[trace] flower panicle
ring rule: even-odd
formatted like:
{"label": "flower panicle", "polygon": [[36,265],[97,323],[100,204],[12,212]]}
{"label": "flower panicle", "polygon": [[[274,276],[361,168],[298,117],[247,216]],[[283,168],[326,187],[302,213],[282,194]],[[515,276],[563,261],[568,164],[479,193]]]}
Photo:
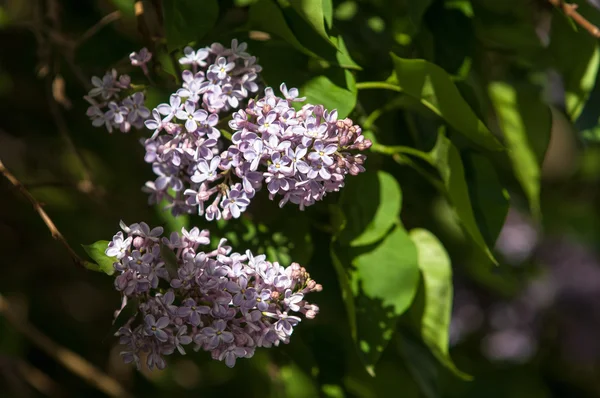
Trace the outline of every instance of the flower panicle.
{"label": "flower panicle", "polygon": [[346,174],[355,175],[364,171],[365,156],[359,153],[371,146],[371,142],[363,136],[361,128],[349,119],[339,119],[336,110],[328,111],[320,105],[305,104],[298,112],[292,107],[293,102],[303,102],[306,98],[299,98],[297,88],[288,89],[284,83],[280,87],[283,97],[277,97],[269,86],[265,90],[265,96],[256,100],[250,99],[246,107],[235,112],[228,123],[233,132],[230,146],[221,145],[219,131],[209,127],[196,127],[208,117],[195,110],[189,101],[175,95],[171,97],[170,105],[162,104],[162,112],[152,111],[158,119],[161,114],[174,114],[177,119],[188,119],[184,124],[173,124],[171,118],[165,125],[164,133],[157,132],[144,142],[146,149],[146,161],[152,163],[157,179],[147,182],[144,190],[150,194],[149,203],[154,204],[166,199],[174,215],[197,212],[208,220],[237,218],[246,210],[257,191],[266,185],[270,198],[280,197],[279,206],[292,202],[302,210],[320,200],[329,192],[337,191],[343,187]]}
{"label": "flower panicle", "polygon": [[[209,231],[194,228],[164,237],[162,227],[152,228],[143,222],[128,226],[122,223],[122,231],[116,233],[105,252],[116,259],[114,267],[118,275],[115,279],[115,287],[123,296],[125,302],[137,299],[139,316],[132,317],[116,334],[126,348],[121,354],[125,362],[141,366],[141,358],[145,356],[147,367],[162,369],[167,365],[163,357],[177,352],[184,356],[188,345],[193,345],[193,349],[211,352],[212,358],[225,362],[228,367],[233,367],[237,359],[252,357],[256,348],[277,346],[281,343],[287,344],[302,315],[310,320],[320,312],[317,306],[306,301],[305,295],[322,289],[298,263],[292,263],[288,268],[267,260],[265,255],[255,255],[250,251],[235,253],[223,238],[215,250],[201,251],[210,241]],[[161,246],[173,252],[176,263],[174,269],[169,269],[169,261],[161,250]]]}

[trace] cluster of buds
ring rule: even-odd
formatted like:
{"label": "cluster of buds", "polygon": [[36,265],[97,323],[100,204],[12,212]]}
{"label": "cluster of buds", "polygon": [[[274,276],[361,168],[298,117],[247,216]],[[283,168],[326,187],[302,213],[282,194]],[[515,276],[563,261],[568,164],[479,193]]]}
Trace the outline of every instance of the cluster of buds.
{"label": "cluster of buds", "polygon": [[[214,128],[216,117],[209,123],[210,116],[203,110],[195,110],[195,104],[188,99],[184,104],[179,96],[173,94],[169,105],[163,104],[152,112],[156,119],[147,121],[146,125],[154,130],[153,136],[145,141],[146,161],[152,163],[158,179],[146,183],[145,191],[151,194],[149,200],[152,205],[166,198],[173,214],[197,212],[208,220],[237,218],[247,207],[257,191],[266,183],[271,199],[281,195],[280,206],[288,202],[298,204],[301,209],[322,199],[327,192],[338,191],[344,184],[346,174],[356,175],[364,170],[365,156],[354,152],[368,149],[372,143],[361,134],[361,128],[348,119],[338,120],[336,111],[327,111],[320,105],[305,104],[298,112],[292,106],[293,102],[303,102],[305,98],[298,98],[298,90],[282,84],[280,88],[284,98],[276,96],[270,87],[265,89],[265,96],[257,100],[250,100],[246,108],[233,113],[229,126],[233,131],[230,146],[219,145],[220,132]],[[172,115],[182,123],[172,124],[173,118],[161,122],[159,114]]]}
{"label": "cluster of buds", "polygon": [[128,226],[121,223],[123,231],[116,234],[106,250],[106,255],[116,258],[114,265],[118,275],[115,280],[115,288],[123,294],[124,306],[127,301],[136,303],[138,313],[116,332],[121,344],[127,347],[121,354],[126,363],[135,363],[139,368],[144,357],[149,368],[163,369],[166,365],[164,357],[177,351],[185,355],[185,346],[193,344],[195,350],[209,351],[213,359],[224,361],[227,366],[233,367],[237,359],[252,357],[257,347],[270,347],[289,342],[295,326],[301,321],[300,315],[312,320],[320,309],[305,300],[305,294],[322,289],[299,264],[293,263],[286,268],[266,260],[266,255],[253,255],[249,250],[242,254],[233,252],[223,238],[215,250],[204,252],[199,248],[209,244],[209,231],[194,228],[189,231],[183,228],[181,234],[173,232],[169,238],[162,237],[163,229],[158,227],[151,230],[145,222]]}

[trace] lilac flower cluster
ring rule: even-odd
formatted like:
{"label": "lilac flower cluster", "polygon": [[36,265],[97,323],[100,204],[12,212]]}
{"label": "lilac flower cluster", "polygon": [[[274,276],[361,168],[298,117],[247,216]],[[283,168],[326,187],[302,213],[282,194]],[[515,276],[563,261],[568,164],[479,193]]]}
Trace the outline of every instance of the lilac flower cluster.
{"label": "lilac flower cluster", "polygon": [[190,66],[192,71],[186,70],[182,73],[183,87],[175,93],[180,97],[196,103],[201,102],[203,108],[212,114],[238,108],[241,101],[249,97],[249,93],[254,93],[258,91],[257,77],[263,68],[256,63],[256,57],[252,56],[246,52],[247,43],[238,43],[237,39],[232,39],[231,48],[226,48],[218,43],[214,43],[209,47],[202,48],[195,50],[189,46],[184,49],[184,56],[178,60],[181,65]]}
{"label": "lilac flower cluster", "polygon": [[[280,207],[289,201],[299,205],[301,210],[323,198],[327,192],[338,191],[344,184],[344,177],[348,174],[355,175],[364,170],[365,155],[352,153],[368,149],[372,143],[361,134],[361,128],[349,119],[338,120],[336,111],[327,111],[320,105],[305,104],[298,112],[292,106],[292,102],[303,102],[305,98],[298,98],[298,90],[282,84],[280,88],[284,98],[276,96],[270,87],[265,89],[265,96],[257,100],[251,99],[245,109],[234,112],[228,126],[233,130],[230,146],[219,145],[219,131],[215,129],[216,115],[209,115],[203,110],[196,110],[194,103],[187,100],[184,105],[178,95],[171,96],[170,105],[162,104],[153,113],[156,119],[147,121],[146,126],[154,130],[153,136],[145,142],[147,162],[151,163],[158,179],[146,183],[144,190],[150,194],[149,203],[154,204],[166,197],[173,214],[197,212],[208,220],[237,218],[247,207],[257,191],[266,183],[271,199],[277,195],[281,196]],[[169,122],[160,121],[160,115],[170,115]],[[183,124],[172,123],[173,118],[181,120]]]}
{"label": "lilac flower cluster", "polygon": [[118,76],[116,70],[113,69],[104,75],[102,79],[96,76],[92,78],[93,87],[84,98],[92,105],[88,108],[87,113],[95,127],[99,127],[104,126],[111,134],[114,128],[118,129],[124,133],[129,132],[132,126],[138,129],[142,128],[146,119],[150,116],[150,111],[144,105],[145,100],[143,92],[136,92],[123,98],[123,91],[132,89],[131,82],[131,78],[126,74]]}
{"label": "lilac flower cluster", "polygon": [[[169,238],[161,237],[163,230],[159,227],[151,229],[144,222],[127,226],[121,222],[122,231],[116,234],[106,250],[106,255],[116,258],[114,266],[118,274],[115,280],[115,288],[123,294],[124,305],[129,301],[136,300],[138,314],[130,319],[116,334],[127,348],[121,355],[126,363],[134,362],[139,368],[144,357],[148,367],[162,369],[166,366],[163,356],[178,352],[185,355],[185,346],[194,343],[194,349],[209,351],[214,359],[225,361],[227,366],[233,367],[237,358],[250,358],[257,347],[270,347],[289,342],[295,326],[301,321],[300,313],[310,320],[317,315],[319,308],[305,300],[305,294],[322,289],[299,264],[293,263],[286,268],[266,260],[266,255],[253,255],[249,250],[244,254],[234,253],[223,238],[216,249],[208,252],[200,251],[199,247],[209,244],[209,231],[194,228],[189,231],[183,228],[181,234],[173,232]],[[165,254],[165,250],[171,253],[172,260]]]}

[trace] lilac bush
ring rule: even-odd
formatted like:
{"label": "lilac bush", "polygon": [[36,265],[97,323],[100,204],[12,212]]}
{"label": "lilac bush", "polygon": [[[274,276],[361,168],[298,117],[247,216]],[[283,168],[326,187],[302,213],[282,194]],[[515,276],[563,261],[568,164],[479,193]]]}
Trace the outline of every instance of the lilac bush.
{"label": "lilac bush", "polygon": [[106,250],[107,255],[115,258],[114,267],[116,271],[115,287],[123,296],[123,307],[128,303],[135,303],[138,313],[127,321],[116,334],[126,348],[121,354],[126,363],[135,363],[139,368],[144,357],[149,368],[163,369],[166,365],[164,356],[178,352],[185,356],[187,346],[210,352],[213,359],[224,361],[227,366],[233,367],[237,359],[252,357],[257,347],[270,347],[288,343],[296,325],[301,321],[300,315],[312,320],[320,309],[305,300],[305,294],[322,289],[299,264],[293,263],[286,268],[278,264],[267,261],[265,255],[253,255],[249,250],[243,254],[232,251],[225,239],[221,240],[216,249],[204,252],[200,248],[209,244],[209,231],[193,228],[188,231],[183,227],[181,234],[174,232],[168,237],[162,237],[163,230],[160,226],[153,229],[143,222],[127,226],[121,222],[122,231],[116,234]]}

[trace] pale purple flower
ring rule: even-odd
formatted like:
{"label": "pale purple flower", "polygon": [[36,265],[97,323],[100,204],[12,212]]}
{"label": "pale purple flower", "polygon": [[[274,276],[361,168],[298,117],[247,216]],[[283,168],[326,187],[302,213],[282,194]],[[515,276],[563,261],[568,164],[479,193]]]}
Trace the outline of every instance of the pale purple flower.
{"label": "pale purple flower", "polygon": [[224,360],[226,365],[230,368],[233,368],[235,365],[236,359],[244,357],[247,355],[246,349],[241,347],[231,346],[224,351],[219,357],[219,360]]}
{"label": "pale purple flower", "polygon": [[230,190],[228,193],[227,197],[223,199],[222,206],[224,210],[228,210],[234,218],[238,218],[250,203],[243,190],[241,190],[241,186]]}
{"label": "pale purple flower", "polygon": [[291,311],[298,312],[300,311],[300,307],[299,305],[302,301],[304,297],[302,293],[293,293],[291,289],[287,289],[285,292],[284,304],[288,306],[288,307]]}
{"label": "pale purple flower", "polygon": [[164,329],[169,325],[170,321],[167,316],[160,317],[157,321],[154,316],[149,314],[145,316],[144,321],[145,325],[144,330],[147,336],[154,336],[158,340],[162,342],[166,342],[168,340],[168,336]]}
{"label": "pale purple flower", "polygon": [[206,306],[197,305],[195,301],[191,298],[185,300],[182,305],[178,310],[178,315],[182,317],[186,317],[193,326],[199,326],[201,323],[201,315],[210,313],[210,308]]}
{"label": "pale purple flower", "polygon": [[204,48],[199,49],[195,52],[192,47],[188,46],[184,48],[184,57],[179,59],[179,63],[183,65],[203,66],[207,65],[205,61],[209,54],[208,50]]}
{"label": "pale purple flower", "polygon": [[235,63],[226,61],[228,60],[224,57],[218,57],[217,62],[208,69],[209,73],[215,74],[218,79],[223,80],[226,78],[228,73],[232,71],[235,67]]}
{"label": "pale purple flower", "polygon": [[129,56],[130,61],[132,66],[140,66],[140,67],[144,66],[150,61],[152,57],[152,53],[148,51],[148,49],[144,47],[138,53],[134,52],[132,52]]}
{"label": "pale purple flower", "polygon": [[338,148],[337,145],[331,144],[326,146],[322,141],[316,141],[313,145],[314,151],[308,155],[308,159],[315,161],[320,161],[327,166],[333,165],[334,160],[329,156],[336,152]]}
{"label": "pale purple flower", "polygon": [[173,342],[180,354],[185,355],[185,351],[182,346],[190,344],[192,341],[192,337],[190,337],[187,333],[187,326],[184,325],[179,328],[177,332],[174,336],[174,340]]}
{"label": "pale purple flower", "polygon": [[228,55],[231,54],[244,59],[248,58],[251,56],[246,52],[247,48],[247,43],[243,42],[238,44],[238,40],[234,38],[231,43],[231,50],[227,51]]}
{"label": "pale purple flower", "polygon": [[143,92],[137,92],[127,98],[123,101],[123,105],[128,109],[128,122],[133,124],[138,120],[146,120],[150,115],[150,111],[145,107],[144,102],[145,101]]}
{"label": "pale purple flower", "polygon": [[170,96],[169,104],[159,104],[156,109],[159,113],[166,116],[163,122],[168,122],[174,117],[176,113],[180,111],[182,107],[181,102],[181,98],[177,95],[174,94]]}
{"label": "pale purple flower", "polygon": [[178,119],[185,121],[185,127],[188,132],[194,132],[198,127],[197,122],[202,122],[206,120],[208,116],[208,114],[205,110],[201,109],[196,109],[196,105],[191,101],[187,100],[184,105],[184,108],[177,111],[175,115]]}
{"label": "pale purple flower", "polygon": [[109,133],[113,132],[113,127],[114,113],[111,109],[106,112],[95,115],[93,119],[92,120],[92,125],[95,127],[105,126]]}
{"label": "pale purple flower", "polygon": [[286,85],[285,83],[281,83],[280,88],[280,90],[284,96],[288,101],[302,102],[306,100],[306,97],[299,97],[299,92],[297,88],[292,88],[288,90]]}
{"label": "pale purple flower", "polygon": [[105,252],[106,255],[110,257],[115,257],[120,260],[125,256],[131,245],[133,238],[131,237],[124,239],[123,233],[119,231],[113,238],[111,242],[109,242],[108,246]]}
{"label": "pale purple flower", "polygon": [[88,95],[92,97],[100,96],[101,98],[106,100],[110,98],[117,93],[119,89],[115,87],[116,72],[112,73],[106,73],[101,79],[95,76],[91,80],[93,87],[90,91]]}
{"label": "pale purple flower", "polygon": [[220,157],[215,157],[210,160],[210,163],[203,159],[198,162],[196,171],[191,177],[192,182],[200,183],[206,181],[214,181],[217,176],[217,172],[220,161]]}
{"label": "pale purple flower", "polygon": [[205,342],[208,349],[213,349],[218,347],[222,343],[229,344],[233,342],[234,338],[233,334],[226,330],[227,325],[226,321],[222,319],[219,319],[213,322],[212,326],[203,328],[201,332],[206,337]]}

